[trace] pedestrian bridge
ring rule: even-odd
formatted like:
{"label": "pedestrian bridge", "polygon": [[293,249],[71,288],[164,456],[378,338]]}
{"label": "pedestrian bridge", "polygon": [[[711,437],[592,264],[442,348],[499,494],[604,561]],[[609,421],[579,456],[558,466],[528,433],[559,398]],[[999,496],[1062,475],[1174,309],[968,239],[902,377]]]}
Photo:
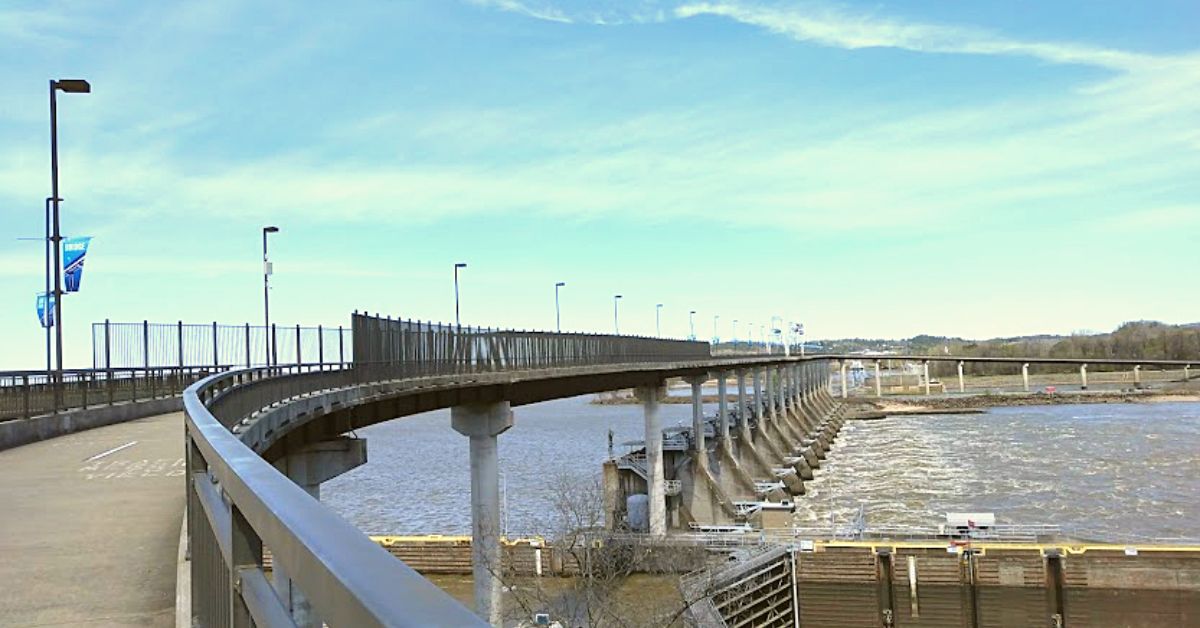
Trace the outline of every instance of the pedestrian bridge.
{"label": "pedestrian bridge", "polygon": [[[498,621],[499,509],[497,439],[513,422],[511,407],[577,395],[629,388],[638,389],[645,416],[645,464],[639,468],[649,497],[649,533],[664,535],[668,518],[658,391],[668,378],[684,378],[693,384],[693,427],[689,441],[696,471],[676,487],[702,508],[694,487],[708,483],[714,517],[736,507],[724,477],[711,477],[706,460],[722,460],[731,482],[754,495],[759,489],[783,493],[773,504],[803,493],[802,471],[818,464],[841,425],[839,402],[829,395],[830,375],[844,369],[846,362],[871,356],[713,356],[707,343],[635,337],[507,331],[416,323],[356,314],[353,319],[353,362],[239,368],[146,370],[123,379],[101,369],[69,387],[65,381],[35,389],[28,374],[8,375],[0,389],[0,409],[16,417],[22,407],[26,417],[51,387],[55,405],[70,399],[118,399],[131,388],[170,397],[172,388],[191,383],[183,392],[186,529],[181,548],[188,566],[180,572],[181,608],[193,625],[372,626],[484,625]],[[470,439],[470,461],[431,460],[429,464],[470,464],[476,612],[470,611],[386,552],[319,502],[320,483],[366,462],[366,441],[351,436],[355,429],[441,407],[450,409],[453,428]],[[719,382],[720,413],[711,423],[703,416],[699,384],[715,375]],[[726,408],[726,378],[737,375],[737,407]],[[970,362],[971,358],[909,356],[913,359]],[[264,571],[264,552],[270,552],[273,573]],[[715,450],[706,449],[707,433],[718,443]],[[1055,360],[1080,365],[1104,360]],[[732,441],[738,441],[736,456],[729,456]]]}

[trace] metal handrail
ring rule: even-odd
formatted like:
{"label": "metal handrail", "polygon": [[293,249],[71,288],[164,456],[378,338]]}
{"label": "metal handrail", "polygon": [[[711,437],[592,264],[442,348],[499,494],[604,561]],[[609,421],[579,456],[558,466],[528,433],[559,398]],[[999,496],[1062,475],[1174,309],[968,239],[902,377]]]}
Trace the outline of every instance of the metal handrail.
{"label": "metal handrail", "polygon": [[[255,437],[254,418],[273,405],[340,388],[380,384],[387,390],[431,383],[456,381],[456,376],[501,372],[515,374],[588,366],[640,368],[675,361],[711,362],[706,344],[606,336],[483,331],[389,321],[355,315],[355,362],[330,371],[328,365],[263,367],[233,370],[205,377],[183,391],[187,439],[188,540],[192,565],[192,617],[201,626],[241,625],[241,618],[252,618],[259,626],[285,623],[290,614],[263,575],[263,547],[269,548],[273,559],[309,601],[316,615],[330,625],[363,626],[404,625],[484,625],[479,618],[309,495],[250,448]],[[389,348],[385,351],[360,344],[372,338]],[[374,325],[380,333],[365,333]]]}
{"label": "metal handrail", "polygon": [[262,577],[262,547],[269,547],[274,561],[282,565],[322,619],[331,625],[370,626],[486,625],[478,617],[312,497],[252,451],[208,410],[208,404],[235,387],[278,376],[279,368],[263,367],[225,372],[201,379],[184,391],[188,452],[188,525],[192,564],[192,613],[202,626],[221,626],[240,616],[252,616],[257,625],[274,625],[271,618],[288,617],[289,613]]}

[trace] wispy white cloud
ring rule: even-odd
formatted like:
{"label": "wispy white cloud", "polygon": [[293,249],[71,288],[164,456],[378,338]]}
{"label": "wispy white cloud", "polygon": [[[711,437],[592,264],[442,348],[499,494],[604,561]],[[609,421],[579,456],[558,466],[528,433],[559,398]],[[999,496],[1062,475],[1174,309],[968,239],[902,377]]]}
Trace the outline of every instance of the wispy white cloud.
{"label": "wispy white cloud", "polygon": [[781,8],[777,6],[735,2],[703,2],[685,4],[675,7],[673,14],[681,19],[710,14],[766,29],[801,41],[839,48],[852,49],[880,47],[931,53],[1028,56],[1054,63],[1071,63],[1126,70],[1142,67],[1155,61],[1151,56],[1118,50],[1068,43],[1028,41],[1006,37],[975,28],[917,22],[851,12],[826,4],[808,3]]}
{"label": "wispy white cloud", "polygon": [[540,5],[535,5],[517,0],[470,0],[474,4],[519,14],[542,20],[563,23],[572,23],[576,21],[560,10],[547,3]]}
{"label": "wispy white cloud", "polygon": [[913,21],[850,10],[826,2],[778,3],[729,1],[725,2],[678,2],[588,3],[586,8],[563,2],[516,0],[470,0],[475,4],[553,22],[615,25],[715,16],[758,27],[804,42],[845,49],[888,48],[927,53],[1022,56],[1060,64],[1079,64],[1119,70],[1129,70],[1153,64],[1159,59],[1151,55],[1067,42],[1021,40],[974,27]]}

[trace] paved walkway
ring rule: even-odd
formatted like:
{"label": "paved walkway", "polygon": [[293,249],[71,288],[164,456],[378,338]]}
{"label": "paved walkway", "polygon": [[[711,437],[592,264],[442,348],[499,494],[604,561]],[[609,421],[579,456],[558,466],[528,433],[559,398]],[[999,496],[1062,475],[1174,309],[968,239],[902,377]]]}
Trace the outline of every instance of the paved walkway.
{"label": "paved walkway", "polygon": [[183,416],[175,413],[85,431],[0,452],[0,626],[173,626],[177,549],[184,507],[183,484]]}

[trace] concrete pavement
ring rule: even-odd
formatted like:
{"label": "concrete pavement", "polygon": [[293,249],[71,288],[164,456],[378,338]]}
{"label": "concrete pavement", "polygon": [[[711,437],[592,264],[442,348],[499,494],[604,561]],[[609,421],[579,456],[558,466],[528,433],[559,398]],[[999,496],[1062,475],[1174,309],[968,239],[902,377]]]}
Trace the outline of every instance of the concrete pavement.
{"label": "concrete pavement", "polygon": [[0,626],[173,626],[177,549],[184,507],[183,414],[172,413],[80,432],[0,452]]}

